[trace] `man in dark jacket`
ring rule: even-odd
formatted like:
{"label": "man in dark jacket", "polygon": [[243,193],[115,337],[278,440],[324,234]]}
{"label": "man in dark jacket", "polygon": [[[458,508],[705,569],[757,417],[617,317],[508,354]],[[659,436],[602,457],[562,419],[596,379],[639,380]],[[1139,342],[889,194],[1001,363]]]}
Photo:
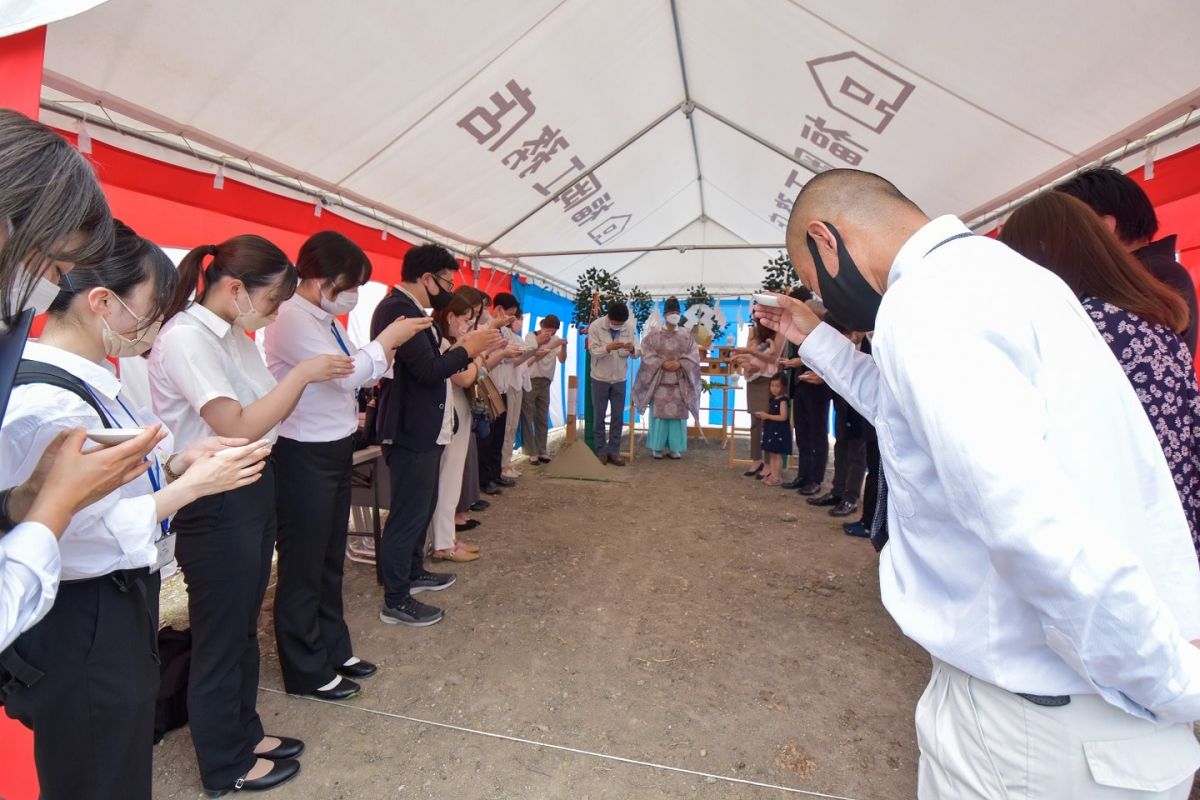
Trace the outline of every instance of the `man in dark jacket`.
{"label": "man in dark jacket", "polygon": [[[461,338],[456,346],[441,353],[441,334],[434,326],[397,348],[391,378],[381,381],[377,412],[377,431],[390,474],[391,503],[378,554],[384,586],[384,606],[380,615],[382,622],[420,627],[434,624],[444,617],[442,610],[416,601],[411,595],[424,591],[440,591],[455,581],[454,575],[430,573],[423,568],[426,532],[437,501],[439,469],[442,452],[457,426],[471,421],[457,419],[448,392],[448,378],[466,368],[474,357],[497,343],[500,335],[493,330],[477,330]],[[404,256],[401,284],[393,289],[375,309],[371,325],[372,339],[398,317],[425,316],[425,307],[442,308],[450,301],[457,264],[448,250],[432,243],[410,249]]]}
{"label": "man in dark jacket", "polygon": [[1114,168],[1105,167],[1086,170],[1054,188],[1085,202],[1100,216],[1121,242],[1158,280],[1176,290],[1185,300],[1189,309],[1189,326],[1180,334],[1195,357],[1197,342],[1197,300],[1195,283],[1186,269],[1175,260],[1175,235],[1170,235],[1154,241],[1158,228],[1158,220],[1149,198],[1135,181]]}

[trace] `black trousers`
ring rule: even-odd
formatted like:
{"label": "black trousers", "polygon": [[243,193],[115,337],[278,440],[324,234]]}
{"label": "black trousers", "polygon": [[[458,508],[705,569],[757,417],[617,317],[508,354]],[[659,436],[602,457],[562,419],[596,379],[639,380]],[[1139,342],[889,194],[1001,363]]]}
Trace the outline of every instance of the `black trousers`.
{"label": "black trousers", "polygon": [[835,460],[833,485],[831,491],[842,500],[857,503],[861,496],[867,464],[866,460],[867,454],[866,440],[861,437],[852,438],[848,436],[841,436],[835,442],[834,454]]}
{"label": "black trousers", "polygon": [[798,456],[798,478],[802,484],[820,484],[824,482],[829,457],[828,422],[832,391],[825,385],[797,384],[795,390],[793,420]]}
{"label": "black trousers", "polygon": [[409,597],[411,580],[424,571],[424,548],[427,530],[437,503],[440,466],[443,446],[436,445],[428,451],[420,452],[394,445],[383,447],[391,482],[391,505],[381,541],[379,554],[384,587],[384,600],[387,607],[396,607]]}
{"label": "black trousers", "polygon": [[866,445],[866,460],[867,476],[862,505],[862,521],[868,528],[873,524],[878,498],[878,490],[880,466],[880,453],[877,439],[868,439]]}
{"label": "black trousers", "polygon": [[490,434],[487,438],[479,440],[479,474],[478,481],[481,489],[502,476],[502,452],[508,413],[507,410],[491,422]]}
{"label": "black trousers", "polygon": [[308,693],[330,682],[337,676],[336,668],[353,656],[349,631],[343,616],[342,584],[351,496],[351,474],[354,445],[353,436],[331,442],[302,442],[280,437],[273,449],[277,474],[277,577],[274,607],[274,627],[284,686],[289,693]]}
{"label": "black trousers", "polygon": [[154,714],[159,675],[156,647],[157,618],[152,618],[146,597],[159,591],[159,575],[144,569],[125,571],[95,579],[61,584],[54,605],[45,618],[19,637],[0,657],[0,683],[7,715],[33,730],[35,762],[42,800],[107,800],[115,798],[151,799]]}
{"label": "black trousers", "polygon": [[171,526],[178,534],[176,556],[185,577],[193,645],[188,692],[190,727],[204,786],[215,789],[231,785],[255,765],[254,749],[265,734],[256,707],[260,660],[257,625],[270,574],[276,534],[276,475],[273,463],[269,461],[259,481],[246,487],[199,499],[177,513]]}

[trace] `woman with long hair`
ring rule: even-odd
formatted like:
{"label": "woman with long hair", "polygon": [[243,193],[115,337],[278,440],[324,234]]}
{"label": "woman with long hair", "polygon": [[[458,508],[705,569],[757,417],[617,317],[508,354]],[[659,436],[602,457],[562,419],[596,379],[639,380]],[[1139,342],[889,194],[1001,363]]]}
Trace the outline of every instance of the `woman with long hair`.
{"label": "woman with long hair", "polygon": [[[474,436],[472,402],[467,392],[508,353],[501,347],[472,358],[467,368],[450,378],[450,392],[457,421],[451,441],[443,450],[440,467],[437,502],[429,527],[429,543],[433,560],[468,562],[479,559],[479,546],[457,539],[456,508],[459,500],[465,473],[465,463],[470,439]],[[468,285],[455,290],[450,303],[433,314],[434,323],[442,335],[442,350],[449,350],[465,335],[476,328],[486,304],[483,294]]]}
{"label": "woman with long hair", "polygon": [[280,306],[278,322],[265,328],[264,346],[270,371],[279,382],[305,360],[324,355],[344,355],[353,359],[354,371],[344,378],[307,385],[292,413],[282,422],[273,455],[277,478],[277,578],[274,608],[274,627],[284,687],[291,694],[310,694],[324,700],[342,700],[357,694],[361,687],[352,679],[369,677],[377,671],[374,664],[355,657],[343,615],[342,584],[350,506],[354,435],[358,428],[356,389],[375,384],[391,366],[396,348],[432,323],[428,318],[398,318],[362,348],[355,347],[337,316],[349,314],[357,304],[358,289],[371,278],[371,263],[362,249],[347,237],[334,231],[321,231],[306,240],[295,263],[300,280],[295,294]]}
{"label": "woman with long hair", "polygon": [[[150,470],[75,514],[59,543],[63,581],[49,615],[18,638],[0,660],[16,680],[5,682],[5,712],[33,730],[35,760],[42,798],[150,798],[155,704],[159,675],[156,649],[159,570],[173,560],[166,520],[179,509],[201,497],[253,484],[259,479],[267,450],[259,445],[230,451],[226,457],[211,454],[246,440],[201,438],[171,455],[178,445],[168,437],[150,454]],[[26,344],[23,365],[0,431],[0,481],[23,480],[35,470],[38,456],[59,433],[76,427],[136,429],[157,424],[154,415],[131,399],[105,359],[137,355],[150,348],[178,283],[175,267],[161,250],[118,222],[114,248],[99,265],[75,273],[71,285],[54,299],[40,340]],[[161,465],[171,462],[179,478],[168,484]]]}
{"label": "woman with long hair", "polygon": [[1153,277],[1120,243],[1088,205],[1065,193],[1053,191],[1037,196],[1014,211],[1001,230],[1000,241],[1059,276],[1069,286],[1126,373],[1156,433],[1173,476],[1198,554],[1200,550],[1200,397],[1192,355],[1180,335],[1189,325],[1187,303],[1173,290]]}
{"label": "woman with long hair", "polygon": [[[106,256],[113,244],[113,224],[109,208],[90,165],[65,139],[50,128],[14,111],[0,108],[0,417],[5,410],[32,316],[46,311],[64,286],[69,287],[69,271],[88,268]],[[160,425],[148,425],[142,435],[122,444],[84,453],[84,430],[63,431],[40,453],[40,461],[21,485],[0,487],[0,587],[0,651],[45,616],[53,602],[59,579],[58,541],[73,513],[146,473],[145,457],[163,436]],[[11,677],[0,664],[0,686]]]}
{"label": "woman with long hair", "polygon": [[[257,624],[270,573],[276,530],[276,472],[269,461],[260,482],[191,503],[177,514],[172,527],[178,534],[177,556],[186,580],[193,645],[188,694],[191,733],[205,790],[214,797],[242,789],[271,789],[299,773],[300,740],[266,735],[256,709],[259,668]],[[217,245],[203,245],[190,251],[179,264],[180,285],[150,358],[149,375],[155,411],[174,433],[181,447],[212,435],[276,442],[279,423],[291,413],[307,385],[350,376],[355,362],[346,355],[321,355],[302,361],[277,383],[248,335],[274,322],[278,308],[296,289],[296,269],[281,249],[259,236],[241,235]],[[170,478],[173,466],[169,461],[163,467]]]}

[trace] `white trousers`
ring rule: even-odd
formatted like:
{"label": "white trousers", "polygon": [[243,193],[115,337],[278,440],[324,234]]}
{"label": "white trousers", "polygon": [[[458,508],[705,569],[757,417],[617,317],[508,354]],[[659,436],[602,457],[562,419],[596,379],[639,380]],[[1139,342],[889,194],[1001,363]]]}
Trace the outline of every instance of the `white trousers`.
{"label": "white trousers", "polygon": [[1073,695],[1068,706],[1044,707],[978,679],[935,659],[931,679],[916,708],[916,732],[920,751],[918,800],[1187,800],[1200,759],[1200,749],[1190,724],[1157,724],[1136,718],[1106,703],[1097,695]]}
{"label": "white trousers", "polygon": [[[440,465],[437,503],[430,524],[428,535],[433,550],[445,550],[454,548],[456,538],[455,523],[455,514],[460,497],[470,439],[473,435],[471,428],[472,419],[469,405],[465,405],[466,413],[460,413],[459,428],[452,438],[451,443],[443,449]],[[456,402],[456,410],[461,412],[464,406]],[[454,393],[462,391],[454,386]]]}
{"label": "white trousers", "polygon": [[520,423],[523,398],[524,393],[523,389],[510,389],[505,393],[507,411],[505,433],[501,456],[502,469],[510,468],[515,442],[516,434]]}

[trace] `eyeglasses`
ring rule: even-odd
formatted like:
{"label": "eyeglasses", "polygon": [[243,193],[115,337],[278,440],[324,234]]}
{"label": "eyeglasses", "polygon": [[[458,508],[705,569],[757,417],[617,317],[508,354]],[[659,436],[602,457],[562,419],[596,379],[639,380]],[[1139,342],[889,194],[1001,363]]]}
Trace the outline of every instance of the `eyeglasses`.
{"label": "eyeglasses", "polygon": [[443,291],[449,292],[453,292],[453,280],[451,280],[448,286],[439,275],[433,274],[432,276],[434,280]]}

